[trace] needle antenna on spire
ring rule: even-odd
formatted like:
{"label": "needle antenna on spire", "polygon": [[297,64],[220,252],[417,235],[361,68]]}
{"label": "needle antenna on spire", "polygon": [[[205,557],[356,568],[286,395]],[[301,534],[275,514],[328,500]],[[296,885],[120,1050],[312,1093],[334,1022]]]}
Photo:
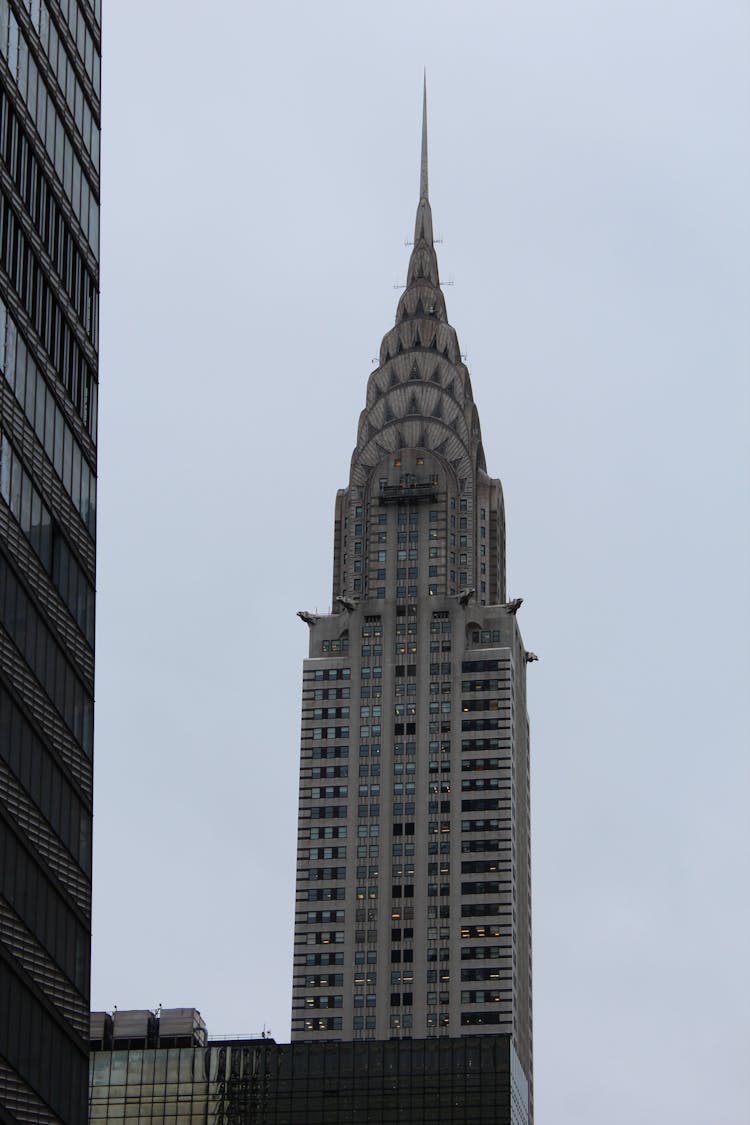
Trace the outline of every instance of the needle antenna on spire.
{"label": "needle antenna on spire", "polygon": [[425,67],[423,87],[423,107],[422,128],[421,151],[420,186],[420,199],[424,199],[428,198],[428,159],[427,136],[427,112],[426,89],[426,69]]}

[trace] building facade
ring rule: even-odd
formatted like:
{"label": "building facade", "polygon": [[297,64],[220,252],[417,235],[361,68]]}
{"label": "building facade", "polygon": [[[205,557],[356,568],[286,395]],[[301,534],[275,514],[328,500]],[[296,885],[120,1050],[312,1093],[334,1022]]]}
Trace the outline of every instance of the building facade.
{"label": "building facade", "polygon": [[83,1123],[87,1117],[90,945],[98,336],[100,151],[100,0],[0,0],[0,543],[0,1122]]}
{"label": "building facade", "polygon": [[509,1035],[485,1037],[414,1039],[386,1042],[374,1041],[277,1044],[271,1040],[215,1041],[202,1046],[114,1049],[103,1050],[93,1042],[90,1071],[90,1123],[94,1125],[126,1119],[150,1125],[342,1125],[527,1125],[528,1088]]}
{"label": "building facade", "polygon": [[406,286],[398,303],[395,325],[382,340],[378,367],[370,374],[347,486],[336,497],[332,613],[299,613],[309,626],[309,658],[304,661],[292,1026],[293,1042],[508,1035],[529,1083],[532,1069],[529,758],[526,677],[528,659],[515,617],[521,600],[507,602],[505,572],[505,522],[501,482],[488,476],[472,386],[440,287],[428,192],[426,110],[423,117],[420,196]]}

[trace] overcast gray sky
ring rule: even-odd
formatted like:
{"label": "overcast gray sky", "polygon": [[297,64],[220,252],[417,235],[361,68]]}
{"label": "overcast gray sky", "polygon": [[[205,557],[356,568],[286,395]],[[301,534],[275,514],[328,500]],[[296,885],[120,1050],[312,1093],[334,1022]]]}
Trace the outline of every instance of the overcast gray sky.
{"label": "overcast gray sky", "polygon": [[198,1006],[213,1032],[289,1035],[301,668],[308,635],[294,611],[330,605],[334,490],[344,485],[371,363],[393,319],[417,202],[422,65],[429,71],[430,189],[449,315],[468,358],[490,472],[503,478],[507,508],[509,595],[524,595],[521,630],[540,660],[528,671],[532,742],[536,1104],[539,1125],[746,1125],[750,1111],[748,813],[750,567],[748,426],[750,255],[750,7],[730,0],[539,0],[535,3],[291,3],[108,0],[104,12],[103,208],[93,1007]]}

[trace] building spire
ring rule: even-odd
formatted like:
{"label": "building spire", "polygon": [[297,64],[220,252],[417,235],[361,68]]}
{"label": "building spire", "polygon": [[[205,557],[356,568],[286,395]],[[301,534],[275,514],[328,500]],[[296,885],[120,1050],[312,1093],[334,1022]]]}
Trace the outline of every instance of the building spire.
{"label": "building spire", "polygon": [[[432,220],[428,192],[428,159],[427,126],[426,73],[425,67],[423,86],[423,105],[421,147],[420,186],[420,196],[417,211],[414,240],[415,251],[420,241],[425,240],[432,251],[433,245]],[[435,284],[437,284],[437,264],[435,260],[434,266]],[[412,254],[412,263],[415,258]]]}
{"label": "building spire", "polygon": [[420,198],[428,199],[428,158],[427,135],[427,112],[426,89],[426,69],[425,67],[423,85],[423,107],[422,126],[421,149],[420,186]]}

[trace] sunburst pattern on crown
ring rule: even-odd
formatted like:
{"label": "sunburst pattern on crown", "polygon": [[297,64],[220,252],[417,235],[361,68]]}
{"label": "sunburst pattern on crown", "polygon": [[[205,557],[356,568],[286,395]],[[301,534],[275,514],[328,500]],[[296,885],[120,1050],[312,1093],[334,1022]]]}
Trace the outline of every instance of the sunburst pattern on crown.
{"label": "sunburst pattern on crown", "polygon": [[356,447],[352,458],[350,485],[361,487],[385,454],[406,447],[417,447],[437,453],[450,464],[459,478],[467,479],[478,470],[486,470],[478,415],[474,404],[469,372],[462,360],[456,330],[448,323],[445,300],[440,284],[427,179],[426,93],[423,108],[420,198],[416,215],[414,241],[409,263],[406,286],[398,304],[394,327],[385,334],[380,348],[379,365],[369,377],[365,410],[360,414]]}

